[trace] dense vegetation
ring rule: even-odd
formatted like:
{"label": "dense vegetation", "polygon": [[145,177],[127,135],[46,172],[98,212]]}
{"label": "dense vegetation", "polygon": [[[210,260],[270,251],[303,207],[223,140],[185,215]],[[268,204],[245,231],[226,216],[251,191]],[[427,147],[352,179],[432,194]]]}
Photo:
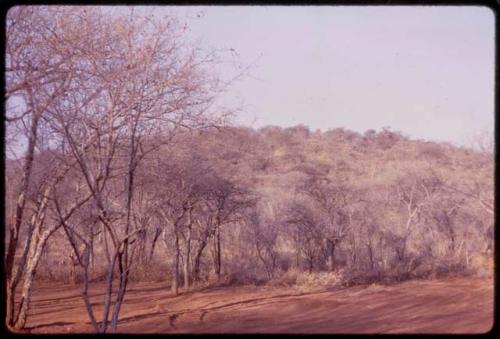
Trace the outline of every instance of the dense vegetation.
{"label": "dense vegetation", "polygon": [[[290,128],[268,127],[258,130],[235,128],[180,133],[169,144],[148,155],[137,170],[137,193],[133,209],[134,227],[139,231],[134,244],[134,263],[131,273],[133,279],[170,279],[177,274],[187,288],[194,281],[207,281],[210,276],[244,282],[262,282],[279,277],[292,268],[309,272],[342,270],[347,282],[403,279],[433,276],[449,272],[472,273],[476,270],[472,259],[491,252],[493,239],[492,199],[493,163],[491,154],[455,147],[448,144],[411,140],[387,129],[379,132],[368,131],[363,135],[343,129],[310,132],[304,125]],[[103,277],[106,271],[106,235],[90,207],[71,219],[71,224],[91,245],[89,270],[92,278]],[[66,281],[70,276],[81,280],[81,273],[67,256],[72,250],[63,230],[59,230],[46,248],[39,276]],[[81,178],[75,173],[66,178],[59,191],[62,203],[77,195]],[[117,175],[110,187],[110,194],[118,197],[116,206],[111,209],[117,218],[124,218],[119,197],[125,186],[124,178]]]}

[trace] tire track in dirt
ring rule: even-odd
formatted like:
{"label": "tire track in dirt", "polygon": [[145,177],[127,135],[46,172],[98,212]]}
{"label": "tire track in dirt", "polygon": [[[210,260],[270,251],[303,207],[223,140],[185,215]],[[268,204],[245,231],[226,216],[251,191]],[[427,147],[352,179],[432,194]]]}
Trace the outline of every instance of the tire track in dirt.
{"label": "tire track in dirt", "polygon": [[[296,288],[237,286],[185,292],[175,297],[165,286],[143,284],[131,286],[125,299],[118,329],[120,333],[220,333],[224,332],[253,333],[285,332],[290,333],[389,333],[447,332],[462,333],[469,331],[476,333],[487,329],[493,318],[493,280],[463,278],[443,281],[414,281],[388,286],[377,285],[349,287],[333,290],[313,291],[301,290]],[[87,332],[92,330],[83,302],[67,298],[70,289],[65,290],[65,303],[59,300],[57,291],[46,289],[34,292],[40,303],[34,303],[34,313],[30,316],[28,326],[32,333],[50,333]]]}

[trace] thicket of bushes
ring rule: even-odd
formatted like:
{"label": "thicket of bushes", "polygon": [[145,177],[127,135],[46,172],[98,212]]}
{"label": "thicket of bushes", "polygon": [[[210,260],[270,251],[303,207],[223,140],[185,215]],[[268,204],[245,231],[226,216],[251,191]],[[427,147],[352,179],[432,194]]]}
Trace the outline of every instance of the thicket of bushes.
{"label": "thicket of bushes", "polygon": [[[180,267],[183,267],[187,245],[185,236],[188,229],[192,235],[189,251],[192,266],[195,251],[203,239],[203,232],[209,232],[200,260],[198,280],[189,282],[199,287],[208,284],[280,284],[340,286],[377,282],[393,282],[416,278],[435,278],[450,275],[473,275],[487,276],[492,274],[493,215],[481,203],[480,199],[493,200],[493,164],[491,154],[440,144],[407,139],[400,134],[386,130],[362,135],[341,129],[312,133],[302,126],[292,128],[269,127],[257,131],[243,128],[227,128],[221,131],[181,135],[174,147],[162,149],[155,157],[169,159],[157,167],[146,165],[140,173],[145,179],[163,176],[194,181],[191,192],[176,191],[177,186],[159,186],[157,182],[144,180],[140,190],[154,199],[154,192],[170,191],[171,199],[182,205],[182,200],[197,195],[197,203],[193,209],[191,230],[184,224],[178,224]],[[131,281],[149,280],[172,281],[172,262],[175,252],[170,236],[174,229],[153,211],[146,232],[140,237],[130,276]],[[67,255],[71,250],[61,231],[49,245],[38,271],[38,278],[67,281],[72,264]],[[218,277],[214,271],[216,248],[215,223],[210,224],[217,209],[211,194],[219,189],[229,203],[218,211],[227,219],[220,224],[221,271]],[[105,266],[95,262],[91,266],[91,276],[96,278],[105,276]],[[94,249],[96,258],[102,258],[102,240],[97,235]],[[163,233],[157,238],[152,258],[148,258],[156,232]],[[182,269],[177,279],[184,280]]]}

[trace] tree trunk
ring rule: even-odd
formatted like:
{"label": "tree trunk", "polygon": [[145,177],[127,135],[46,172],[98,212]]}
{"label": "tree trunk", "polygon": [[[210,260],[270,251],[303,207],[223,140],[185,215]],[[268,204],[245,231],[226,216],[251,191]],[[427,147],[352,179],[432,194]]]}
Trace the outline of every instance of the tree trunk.
{"label": "tree trunk", "polygon": [[104,224],[102,224],[102,230],[103,234],[102,238],[104,250],[106,257],[106,258],[108,265],[111,263],[111,257],[109,251],[109,247],[107,239],[106,228]]}
{"label": "tree trunk", "polygon": [[[18,242],[20,230],[22,223],[27,193],[30,181],[38,129],[38,125],[40,117],[39,114],[33,114],[28,144],[22,176],[20,185],[20,189],[17,200],[15,216],[9,224],[9,240],[6,253],[5,262],[5,281],[7,281],[8,289],[8,300],[14,300],[15,296],[15,290],[18,282],[13,282],[11,281],[13,273],[14,263]],[[7,326],[14,326],[14,303],[9,301],[7,305],[6,322]],[[18,270],[23,270],[23,267],[18,267]]]}
{"label": "tree trunk", "polygon": [[215,240],[215,273],[217,277],[217,280],[220,280],[221,268],[221,257],[220,232],[220,228],[217,224],[215,237],[214,242]]}
{"label": "tree trunk", "polygon": [[313,263],[314,259],[311,255],[308,259],[308,272],[311,274],[313,270]]}
{"label": "tree trunk", "polygon": [[148,258],[147,262],[149,263],[152,259],[154,252],[155,247],[158,239],[161,233],[161,229],[157,228],[159,229],[156,229],[154,237],[152,243],[150,252]]}
{"label": "tree trunk", "polygon": [[172,266],[172,284],[171,288],[173,293],[178,296],[179,275],[179,257],[180,253],[179,243],[179,239],[178,234],[176,229],[174,232],[174,258]]}
{"label": "tree trunk", "polygon": [[24,328],[27,318],[29,307],[30,302],[32,285],[36,267],[38,263],[38,258],[34,258],[30,257],[28,261],[21,294],[20,302],[20,306],[19,313],[14,325],[14,328],[19,329],[17,330]]}
{"label": "tree trunk", "polygon": [[78,262],[73,253],[71,253],[70,256],[70,276],[69,283],[74,286],[77,284],[77,273],[76,269],[78,265]]}
{"label": "tree trunk", "polygon": [[117,326],[119,314],[124,298],[128,281],[128,268],[129,266],[127,260],[127,256],[125,256],[126,251],[125,253],[118,253],[118,266],[120,275],[119,286],[117,293],[115,301],[115,306],[113,310],[111,322],[111,333],[116,333]]}
{"label": "tree trunk", "polygon": [[334,258],[335,248],[335,242],[329,239],[327,241],[328,265],[328,267],[330,271],[334,271],[335,269],[335,262]]}
{"label": "tree trunk", "polygon": [[370,269],[373,270],[374,268],[373,251],[371,243],[369,244],[367,244],[368,254],[369,255]]}
{"label": "tree trunk", "polygon": [[42,217],[35,229],[30,248],[26,270],[24,277],[23,286],[21,296],[19,314],[15,322],[14,328],[21,329],[25,326],[27,319],[30,303],[32,286],[37,267],[39,263],[43,249],[48,238],[52,232],[47,230],[41,234],[40,233],[44,218]]}
{"label": "tree trunk", "polygon": [[96,320],[91,307],[90,301],[88,295],[88,267],[84,267],[85,272],[82,274],[83,278],[83,282],[82,297],[84,300],[85,305],[92,324],[96,333],[99,333],[99,327]]}
{"label": "tree trunk", "polygon": [[257,254],[259,258],[263,264],[267,274],[269,281],[272,277],[271,268],[270,269],[269,265],[263,256],[261,250],[260,244],[258,242],[254,245],[256,245],[256,248]]}
{"label": "tree trunk", "polygon": [[38,124],[40,116],[37,114],[33,114],[32,121],[25,160],[23,171],[23,175],[21,179],[20,188],[16,205],[16,214],[9,226],[10,236],[6,255],[5,268],[6,279],[10,281],[14,262],[15,252],[16,252],[19,233],[22,222],[27,192],[29,185],[34,157],[35,148],[38,129]]}
{"label": "tree trunk", "polygon": [[187,231],[185,255],[183,268],[184,282],[184,288],[188,290],[190,283],[190,270],[191,272],[190,265],[190,259],[191,253],[190,255],[191,247],[191,227],[189,226]]}
{"label": "tree trunk", "polygon": [[[146,257],[145,253],[145,249],[146,237],[141,233],[136,241],[138,243],[137,244],[135,248],[139,249],[137,251],[137,257],[136,261],[140,267],[144,265]],[[134,255],[131,255],[132,259],[134,259]]]}
{"label": "tree trunk", "polygon": [[[120,274],[119,287],[115,301],[115,306],[113,310],[111,325],[111,332],[116,334],[117,324],[119,315],[126,291],[128,280],[130,264],[131,260],[129,258],[129,234],[131,226],[132,202],[134,195],[134,182],[135,176],[137,144],[136,145],[135,133],[132,133],[130,142],[131,152],[128,165],[127,203],[126,208],[127,214],[125,226],[125,238],[123,242],[123,252],[119,252],[118,257],[118,265]],[[133,126],[135,132],[136,124]]]}
{"label": "tree trunk", "polygon": [[12,279],[7,281],[7,293],[6,318],[8,326],[13,326],[14,322],[15,300],[16,290],[17,286],[21,280],[25,268],[30,246],[33,233],[33,226],[36,222],[36,213],[32,218],[28,235],[28,237],[25,242],[22,256],[20,262],[16,265],[16,269]]}
{"label": "tree trunk", "polygon": [[192,276],[194,281],[199,281],[200,277],[199,278],[200,270],[200,266],[201,258],[203,251],[205,248],[207,244],[207,240],[206,238],[201,241],[194,258],[193,270],[193,274]]}
{"label": "tree trunk", "polygon": [[92,236],[90,240],[90,254],[89,252],[90,260],[91,273],[92,275],[95,269],[94,256],[94,236]]}
{"label": "tree trunk", "polygon": [[[42,233],[42,228],[44,224],[49,197],[53,185],[45,183],[46,185],[42,192],[37,210],[32,220],[32,233],[29,238],[30,242],[27,257],[22,260],[23,261],[27,259],[26,270],[24,273],[24,278],[19,311],[17,318],[11,320],[10,324],[14,326],[17,329],[22,329],[26,323],[29,307],[31,295],[31,291],[34,275],[46,242],[48,238],[59,226],[56,226]],[[18,267],[18,271],[16,273],[15,280],[18,280],[20,271],[24,267]],[[15,295],[11,293],[8,297],[15,298]],[[14,313],[13,307],[9,312]]]}
{"label": "tree trunk", "polygon": [[[104,303],[103,318],[99,332],[105,333],[108,325],[108,317],[110,309],[111,301],[112,288],[114,272],[115,265],[118,255],[118,251],[116,251],[112,259],[108,265],[108,268],[106,284],[106,289],[104,299]],[[82,293],[85,302],[87,307],[87,311],[91,319],[93,318],[93,313],[89,300],[88,302],[87,287],[86,282],[88,281],[87,277],[88,273],[88,269],[84,268],[84,293]]]}
{"label": "tree trunk", "polygon": [[295,264],[296,268],[300,268],[300,251],[297,246],[297,248],[295,252]]}

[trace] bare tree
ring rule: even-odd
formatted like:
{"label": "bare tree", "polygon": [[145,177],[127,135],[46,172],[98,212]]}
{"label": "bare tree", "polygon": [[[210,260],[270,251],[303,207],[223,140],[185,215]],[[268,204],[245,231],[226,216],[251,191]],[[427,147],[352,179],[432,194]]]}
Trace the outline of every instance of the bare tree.
{"label": "bare tree", "polygon": [[332,182],[329,178],[318,173],[313,172],[299,188],[299,192],[308,196],[314,203],[317,208],[318,217],[323,219],[321,223],[325,226],[322,231],[326,244],[326,250],[328,261],[329,270],[335,270],[335,249],[346,236],[352,227],[352,216],[354,212],[350,205],[354,203],[352,191],[343,181]]}
{"label": "bare tree", "polygon": [[[209,111],[220,88],[218,79],[205,68],[215,62],[212,54],[203,55],[199,49],[187,47],[179,41],[184,31],[173,18],[161,19],[136,15],[131,8],[130,15],[110,16],[100,8],[66,7],[29,7],[13,11],[7,28],[10,33],[8,67],[9,72],[7,95],[11,96],[21,92],[30,108],[31,124],[24,178],[21,182],[16,218],[12,224],[6,269],[11,272],[30,174],[40,118],[45,120],[55,137],[64,140],[63,148],[72,154],[84,179],[98,213],[98,218],[113,246],[109,272],[113,272],[115,264],[119,272],[119,283],[111,319],[111,331],[116,331],[118,317],[125,293],[131,264],[130,238],[139,231],[132,229],[136,170],[144,156],[170,140],[179,128],[200,127],[219,123]],[[119,179],[123,175],[126,179],[123,194],[114,197],[110,192],[119,188]],[[35,59],[20,60],[22,49],[35,51]],[[105,332],[108,326],[106,317],[101,324],[100,331]],[[32,22],[22,21],[27,12],[31,15]],[[10,122],[27,115],[9,117]],[[37,39],[29,38],[35,30]]]}
{"label": "bare tree", "polygon": [[276,245],[278,234],[277,230],[271,222],[264,223],[259,219],[261,218],[255,209],[252,209],[252,211],[248,217],[247,220],[250,236],[254,243],[257,256],[262,263],[266,271],[268,280],[272,279],[276,269],[278,256],[276,249]]}
{"label": "bare tree", "polygon": [[323,251],[323,237],[321,229],[323,225],[320,224],[315,216],[313,208],[306,203],[298,201],[293,201],[288,208],[286,220],[286,223],[293,226],[291,234],[296,248],[296,264],[299,268],[300,266],[299,258],[302,256],[306,259],[307,267],[310,274],[314,270],[315,262],[317,267]]}
{"label": "bare tree", "polygon": [[[37,145],[39,141],[41,124],[48,112],[48,108],[68,87],[68,83],[71,75],[60,67],[69,56],[65,56],[56,61],[50,57],[53,53],[50,43],[50,32],[46,30],[32,30],[36,25],[50,28],[51,25],[43,9],[39,12],[30,7],[19,6],[11,9],[7,17],[6,66],[6,99],[15,100],[25,107],[25,111],[13,116],[8,111],[5,119],[9,124],[8,129],[21,128],[27,141],[27,147],[23,162],[22,174],[17,191],[17,201],[14,215],[9,222],[9,239],[5,261],[5,272],[7,284],[7,299],[13,300],[16,287],[19,281],[18,276],[23,272],[25,259],[14,274],[14,260],[19,244],[19,236],[24,219],[27,194],[30,184]],[[10,307],[7,312],[6,325],[18,327],[24,324],[15,325],[15,320],[13,315],[12,302],[9,302]],[[43,217],[46,204],[41,202],[39,206],[41,210],[39,216]],[[51,190],[52,184],[47,184],[47,189]],[[34,223],[38,225],[43,222],[39,220]]]}

